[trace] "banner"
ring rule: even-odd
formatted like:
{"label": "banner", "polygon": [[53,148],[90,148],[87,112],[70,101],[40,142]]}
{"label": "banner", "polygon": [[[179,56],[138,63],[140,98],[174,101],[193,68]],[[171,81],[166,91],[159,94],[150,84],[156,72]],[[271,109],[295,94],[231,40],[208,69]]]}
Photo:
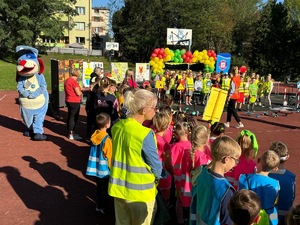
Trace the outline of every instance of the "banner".
{"label": "banner", "polygon": [[114,79],[115,79],[117,83],[119,83],[123,82],[123,80],[125,76],[126,71],[128,68],[128,63],[120,62],[116,62],[118,63],[111,63],[111,74]]}
{"label": "banner", "polygon": [[135,80],[137,82],[143,82],[147,80],[150,80],[150,64],[148,63],[136,63]]}
{"label": "banner", "polygon": [[102,77],[103,75],[104,68],[103,66],[103,62],[83,62],[82,80],[83,86],[84,87],[89,87],[90,85],[90,76],[96,67],[100,67],[102,71]]}
{"label": "banner", "polygon": [[216,72],[219,73],[222,71],[225,73],[229,73],[228,72],[230,68],[231,54],[227,53],[220,53],[218,54],[217,55]]}

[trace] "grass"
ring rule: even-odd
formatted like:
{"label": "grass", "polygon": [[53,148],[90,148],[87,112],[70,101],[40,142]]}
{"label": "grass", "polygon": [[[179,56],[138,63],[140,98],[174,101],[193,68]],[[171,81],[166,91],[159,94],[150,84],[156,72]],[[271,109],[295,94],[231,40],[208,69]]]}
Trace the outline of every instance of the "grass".
{"label": "grass", "polygon": [[[43,73],[47,82],[48,90],[51,90],[51,59],[63,60],[68,59],[83,59],[84,61],[91,60],[89,61],[103,62],[104,66],[104,70],[110,70],[110,65],[108,60],[104,57],[86,56],[82,55],[62,54],[58,54],[53,53],[45,55],[41,55],[42,60],[43,59],[45,66],[45,70]],[[15,80],[16,74],[16,61],[14,62],[10,59],[6,59],[8,60],[0,60],[0,90],[16,90],[17,84]]]}

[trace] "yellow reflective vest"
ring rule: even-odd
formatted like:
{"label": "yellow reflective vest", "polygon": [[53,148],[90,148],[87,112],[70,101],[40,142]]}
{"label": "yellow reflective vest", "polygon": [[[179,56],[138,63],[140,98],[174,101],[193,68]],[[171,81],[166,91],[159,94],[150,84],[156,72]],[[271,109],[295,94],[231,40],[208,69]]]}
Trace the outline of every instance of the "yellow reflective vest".
{"label": "yellow reflective vest", "polygon": [[230,80],[231,82],[230,78],[223,78],[222,80],[221,89],[224,90],[228,91],[230,86]]}
{"label": "yellow reflective vest", "polygon": [[[138,201],[145,202],[152,201],[156,198],[157,191],[155,183],[155,177],[151,170],[150,166],[145,163],[142,157],[142,145],[145,138],[152,129],[145,127],[134,119],[129,117],[129,118],[121,120],[112,127],[112,144],[113,148],[112,153],[112,162],[109,181],[108,192],[110,196],[133,201]],[[156,142],[155,135],[154,137]]]}
{"label": "yellow reflective vest", "polygon": [[194,90],[194,79],[192,78],[187,77],[186,80],[186,86],[187,90]]}

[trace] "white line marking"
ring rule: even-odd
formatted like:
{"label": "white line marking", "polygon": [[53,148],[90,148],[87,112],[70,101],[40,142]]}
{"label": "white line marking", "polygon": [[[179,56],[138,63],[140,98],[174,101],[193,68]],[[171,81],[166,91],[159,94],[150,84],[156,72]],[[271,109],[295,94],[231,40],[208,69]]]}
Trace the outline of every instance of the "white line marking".
{"label": "white line marking", "polygon": [[0,100],[1,102],[6,96],[5,94]]}

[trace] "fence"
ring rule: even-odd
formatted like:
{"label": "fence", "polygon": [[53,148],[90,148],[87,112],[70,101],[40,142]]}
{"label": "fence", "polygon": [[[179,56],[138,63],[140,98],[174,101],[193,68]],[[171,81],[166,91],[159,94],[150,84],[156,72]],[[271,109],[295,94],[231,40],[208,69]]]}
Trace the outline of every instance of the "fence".
{"label": "fence", "polygon": [[101,50],[90,50],[86,49],[70,48],[61,48],[55,47],[46,51],[50,53],[67,54],[81,55],[92,56],[103,56],[103,51]]}

